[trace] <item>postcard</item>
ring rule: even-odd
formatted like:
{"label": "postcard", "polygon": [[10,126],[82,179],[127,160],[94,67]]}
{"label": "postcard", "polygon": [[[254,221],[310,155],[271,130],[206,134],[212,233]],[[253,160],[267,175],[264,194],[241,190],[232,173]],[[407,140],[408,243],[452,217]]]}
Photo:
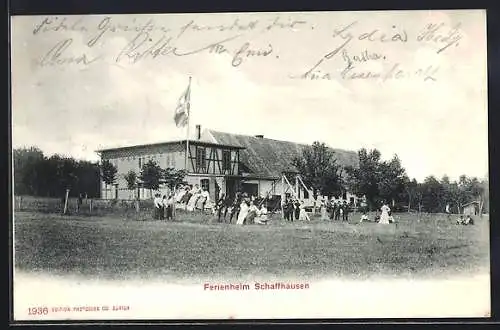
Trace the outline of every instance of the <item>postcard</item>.
{"label": "postcard", "polygon": [[429,318],[488,317],[490,313],[489,209],[486,14],[484,10],[415,11],[295,12],[16,16],[11,19],[13,286],[13,307],[15,321],[80,320],[181,320]]}

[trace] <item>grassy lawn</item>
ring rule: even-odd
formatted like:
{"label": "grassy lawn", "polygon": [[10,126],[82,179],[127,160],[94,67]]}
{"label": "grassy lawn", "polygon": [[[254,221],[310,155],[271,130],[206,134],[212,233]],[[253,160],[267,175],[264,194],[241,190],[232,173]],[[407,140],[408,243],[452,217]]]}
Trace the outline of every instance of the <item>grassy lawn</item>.
{"label": "grassy lawn", "polygon": [[387,276],[436,277],[481,271],[487,272],[489,268],[489,221],[487,216],[476,220],[475,226],[458,226],[442,215],[423,216],[418,222],[415,214],[396,214],[397,225],[382,225],[371,223],[358,223],[359,216],[354,215],[349,224],[315,219],[310,222],[286,223],[276,217],[270,225],[264,226],[252,225],[247,226],[213,223],[208,215],[202,216],[179,213],[179,219],[175,222],[154,221],[142,216],[142,221],[137,221],[130,216],[63,216],[58,214],[27,212],[15,212],[15,269],[22,271],[83,275],[101,278],[167,277],[172,278],[213,278],[218,277],[242,279],[247,276],[258,276],[279,277],[287,276],[312,278],[326,276],[349,277]]}

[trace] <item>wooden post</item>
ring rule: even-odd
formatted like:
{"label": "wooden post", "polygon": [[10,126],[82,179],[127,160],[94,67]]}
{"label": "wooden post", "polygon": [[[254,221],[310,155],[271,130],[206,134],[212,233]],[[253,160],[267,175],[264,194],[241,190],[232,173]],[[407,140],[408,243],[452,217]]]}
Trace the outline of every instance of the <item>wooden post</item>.
{"label": "wooden post", "polygon": [[172,221],[175,221],[176,219],[176,203],[177,205],[176,198],[177,188],[178,187],[174,186],[174,192],[173,196],[172,211],[171,209],[172,215]]}
{"label": "wooden post", "polygon": [[22,196],[20,196],[19,195],[18,200],[19,211],[21,211],[22,207]]}
{"label": "wooden post", "polygon": [[89,204],[89,210],[91,214],[92,212],[92,208],[93,204],[92,206],[93,202],[92,204],[92,199],[90,199]]}
{"label": "wooden post", "polygon": [[66,214],[68,206],[69,191],[71,190],[67,189],[66,188],[65,202],[64,207],[63,214]]}
{"label": "wooden post", "polygon": [[295,190],[297,194],[297,199],[300,199],[300,193],[299,186],[298,175],[296,175],[295,178]]}
{"label": "wooden post", "polygon": [[283,173],[282,176],[282,185],[281,202],[281,212],[283,219],[284,217],[284,209],[283,205],[285,198],[285,178]]}

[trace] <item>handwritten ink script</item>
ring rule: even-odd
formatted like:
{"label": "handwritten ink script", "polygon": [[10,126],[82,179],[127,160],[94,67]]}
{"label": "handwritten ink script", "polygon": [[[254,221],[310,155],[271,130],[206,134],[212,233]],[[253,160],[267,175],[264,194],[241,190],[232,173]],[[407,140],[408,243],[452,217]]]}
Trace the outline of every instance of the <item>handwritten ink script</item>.
{"label": "handwritten ink script", "polygon": [[[236,68],[254,64],[259,65],[265,62],[278,63],[285,58],[303,67],[288,67],[287,76],[292,79],[310,80],[383,81],[405,79],[417,79],[427,82],[438,81],[441,68],[439,62],[428,61],[417,65],[397,54],[414,52],[421,48],[430,49],[435,57],[444,56],[460,47],[465,35],[461,23],[430,22],[417,26],[407,26],[400,23],[371,26],[358,19],[344,24],[328,23],[332,26],[323,26],[313,20],[295,19],[284,14],[269,18],[242,15],[221,23],[207,24],[195,19],[187,19],[181,22],[162,24],[157,16],[126,19],[109,16],[96,18],[91,16],[73,17],[43,17],[33,26],[32,36],[36,38],[49,38],[50,44],[37,59],[38,67],[71,66],[86,68],[98,63],[133,65],[179,57],[188,57],[195,61],[202,61],[205,56],[216,56],[226,59],[229,66]],[[114,40],[113,47],[107,47]]]}

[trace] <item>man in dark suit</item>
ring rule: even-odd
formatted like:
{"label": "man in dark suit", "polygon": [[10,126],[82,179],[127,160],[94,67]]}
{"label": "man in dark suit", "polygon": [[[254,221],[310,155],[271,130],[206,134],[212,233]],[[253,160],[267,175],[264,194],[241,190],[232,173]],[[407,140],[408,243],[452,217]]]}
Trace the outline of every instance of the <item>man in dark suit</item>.
{"label": "man in dark suit", "polygon": [[348,221],[348,215],[350,210],[349,209],[349,205],[346,200],[345,202],[344,200],[343,207],[343,219],[341,220],[346,221]]}

